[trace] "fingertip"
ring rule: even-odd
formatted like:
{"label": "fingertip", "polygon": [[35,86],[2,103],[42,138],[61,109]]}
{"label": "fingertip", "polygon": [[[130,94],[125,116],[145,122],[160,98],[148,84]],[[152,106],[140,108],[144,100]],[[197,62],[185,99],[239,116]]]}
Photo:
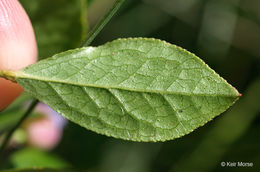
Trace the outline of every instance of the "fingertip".
{"label": "fingertip", "polygon": [[9,70],[18,70],[23,68],[31,64],[36,62],[37,58],[37,47],[33,29],[30,21],[25,11],[21,5],[17,0],[0,0],[0,39],[1,43],[0,48],[0,69]]}
{"label": "fingertip", "polygon": [[[17,0],[0,0],[0,54],[0,70],[18,70],[36,62],[37,60],[37,46],[35,38],[34,33],[30,20],[25,11],[21,5]],[[0,78],[0,110],[1,110],[11,103],[15,98],[21,94],[23,89],[17,84],[7,80]]]}

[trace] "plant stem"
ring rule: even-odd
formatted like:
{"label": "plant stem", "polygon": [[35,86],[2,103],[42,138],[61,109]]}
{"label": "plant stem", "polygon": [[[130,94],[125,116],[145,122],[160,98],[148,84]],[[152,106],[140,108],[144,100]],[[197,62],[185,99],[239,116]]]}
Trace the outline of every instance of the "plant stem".
{"label": "plant stem", "polygon": [[113,16],[118,10],[121,6],[125,0],[117,0],[113,6],[105,16],[100,20],[98,24],[96,24],[96,26],[91,30],[83,44],[81,45],[82,47],[89,46],[91,43],[104,27],[111,19]]}
{"label": "plant stem", "polygon": [[2,154],[10,139],[14,132],[22,123],[29,115],[34,109],[36,105],[37,105],[39,101],[37,100],[33,100],[33,102],[32,102],[27,110],[17,123],[12,127],[4,139],[4,140],[0,148],[0,155]]}

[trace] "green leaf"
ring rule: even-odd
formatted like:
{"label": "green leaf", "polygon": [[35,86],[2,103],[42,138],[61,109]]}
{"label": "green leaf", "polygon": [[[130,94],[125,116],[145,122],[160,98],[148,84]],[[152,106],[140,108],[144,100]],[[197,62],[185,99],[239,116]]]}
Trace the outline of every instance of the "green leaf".
{"label": "green leaf", "polygon": [[136,141],[162,141],[169,140],[180,137],[193,131],[224,111],[238,99],[240,93],[211,69],[199,58],[183,49],[160,40],[141,38],[134,39],[120,39],[98,47],[90,47],[77,49],[58,54],[52,57],[30,66],[21,71],[13,73],[17,81],[28,92],[54,109],[68,119],[90,130],[113,137]]}
{"label": "green leaf", "polygon": [[27,148],[20,150],[12,154],[10,158],[11,162],[15,168],[46,168],[59,169],[63,169],[69,167],[70,165],[63,160],[56,156],[42,151],[37,149],[31,148]]}

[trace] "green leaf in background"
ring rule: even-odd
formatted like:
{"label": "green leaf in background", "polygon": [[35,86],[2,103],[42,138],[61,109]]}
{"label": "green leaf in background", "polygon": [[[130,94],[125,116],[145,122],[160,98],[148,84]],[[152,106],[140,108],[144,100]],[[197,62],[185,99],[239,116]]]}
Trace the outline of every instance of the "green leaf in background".
{"label": "green leaf in background", "polygon": [[59,54],[30,66],[21,71],[13,73],[18,83],[28,92],[45,103],[68,119],[86,128],[99,133],[118,138],[135,141],[162,141],[169,140],[180,137],[193,131],[224,111],[238,99],[240,93],[211,69],[199,58],[183,49],[160,40],[141,38],[130,39],[120,39],[98,47],[90,47],[72,50]]}
{"label": "green leaf in background", "polygon": [[38,0],[34,1],[28,0],[19,0],[25,9],[29,16],[32,22],[36,36],[39,52],[39,58],[47,57],[52,55],[69,49],[78,47],[81,42],[86,35],[87,29],[86,8],[87,0],[78,0],[74,1],[68,0]]}
{"label": "green leaf in background", "polygon": [[52,154],[47,153],[37,149],[31,148],[26,148],[21,150],[20,150],[11,155],[10,160],[14,167],[17,168],[21,168],[25,169],[26,168],[45,168],[60,169],[64,169],[70,166],[63,160],[56,156]]}

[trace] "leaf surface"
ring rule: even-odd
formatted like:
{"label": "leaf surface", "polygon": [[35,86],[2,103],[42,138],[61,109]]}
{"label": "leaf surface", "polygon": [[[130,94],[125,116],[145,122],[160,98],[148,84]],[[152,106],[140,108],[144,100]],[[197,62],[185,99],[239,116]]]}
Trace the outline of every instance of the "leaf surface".
{"label": "leaf surface", "polygon": [[203,125],[210,120],[224,111],[236,101],[239,96],[237,90],[230,85],[222,78],[211,69],[199,58],[183,49],[160,40],[144,38],[137,38],[133,39],[120,39],[98,47],[89,47],[71,50],[54,56],[30,66],[21,71],[15,73],[17,82],[22,85],[25,90],[54,109],[68,119],[88,129],[105,135],[128,140],[139,141],[162,141],[169,140],[180,137]]}

